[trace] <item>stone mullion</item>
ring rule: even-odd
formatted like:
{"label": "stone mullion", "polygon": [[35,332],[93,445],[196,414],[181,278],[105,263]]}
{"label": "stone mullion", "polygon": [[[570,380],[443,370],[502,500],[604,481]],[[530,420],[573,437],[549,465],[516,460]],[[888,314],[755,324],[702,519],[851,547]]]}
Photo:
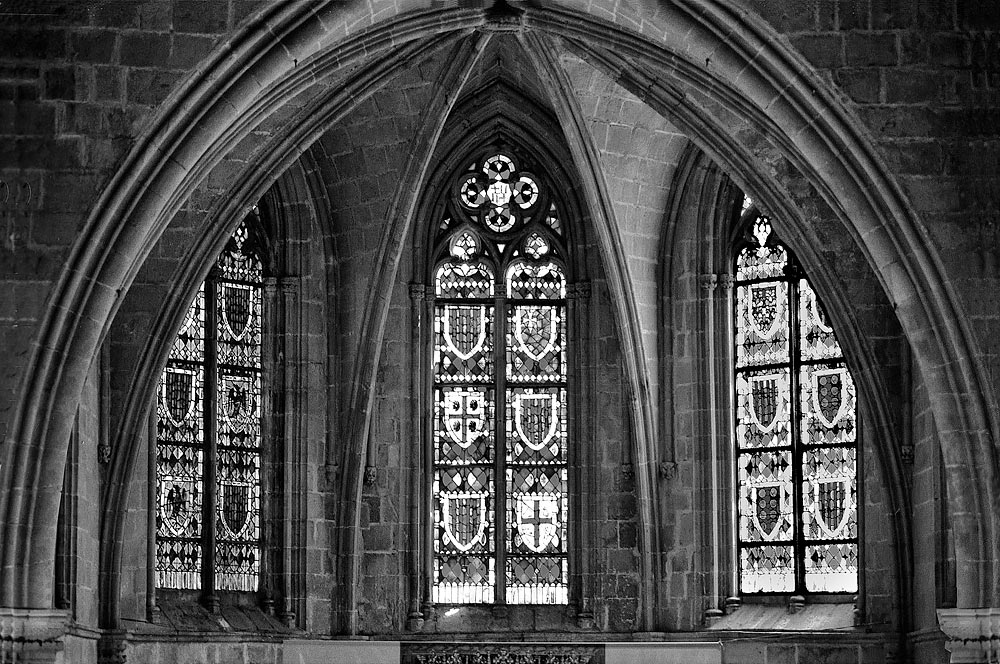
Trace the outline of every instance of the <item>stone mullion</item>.
{"label": "stone mullion", "polygon": [[506,481],[506,406],[507,402],[506,385],[506,333],[508,300],[504,297],[505,287],[502,281],[498,281],[495,286],[496,291],[493,313],[494,397],[494,550],[496,585],[493,605],[506,605],[506,578],[507,540],[506,506],[509,488]]}
{"label": "stone mullion", "polygon": [[204,445],[203,465],[202,544],[202,566],[201,570],[202,586],[201,601],[212,613],[219,610],[219,598],[215,591],[217,497],[217,460],[218,442],[217,438],[218,360],[217,354],[218,324],[218,270],[214,267],[205,284],[204,397],[203,425]]}
{"label": "stone mullion", "polygon": [[793,612],[805,602],[805,537],[803,519],[804,498],[801,492],[803,484],[801,430],[803,414],[801,410],[800,391],[801,350],[799,339],[799,279],[801,275],[797,265],[790,262],[786,269],[788,320],[790,407],[790,419],[792,450],[791,458],[792,465],[793,507],[795,589],[794,593],[789,599],[789,607]]}
{"label": "stone mullion", "polygon": [[578,282],[568,288],[566,340],[574,340],[569,355],[566,395],[568,406],[570,444],[568,450],[570,509],[568,528],[570,535],[568,555],[570,603],[576,603],[578,627],[588,629],[593,627],[594,619],[591,603],[594,593],[592,574],[592,560],[594,533],[590,516],[594,513],[587,501],[596,488],[595,433],[592,408],[586,406],[593,403],[594,387],[589,379],[594,376],[591,364],[595,355],[591,347],[593,335],[589,320],[591,313],[591,286],[589,282]]}

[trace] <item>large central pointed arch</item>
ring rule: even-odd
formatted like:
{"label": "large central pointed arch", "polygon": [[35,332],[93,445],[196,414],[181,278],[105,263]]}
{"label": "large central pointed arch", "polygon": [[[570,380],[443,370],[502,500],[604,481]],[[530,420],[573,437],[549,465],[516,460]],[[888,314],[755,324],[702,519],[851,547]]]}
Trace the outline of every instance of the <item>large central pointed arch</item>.
{"label": "large central pointed arch", "polygon": [[363,2],[331,2],[282,5],[262,9],[167,100],[95,205],[51,295],[19,390],[20,396],[2,453],[0,519],[6,524],[0,544],[0,605],[42,607],[50,605],[54,526],[45,516],[55,513],[60,487],[42,477],[61,477],[70,424],[80,398],[84,377],[125,292],[176,210],[208,172],[251,129],[312,80],[320,67],[367,67],[371,57],[421,37],[487,27],[549,33],[627,55],[657,76],[648,84],[670,90],[669,79],[677,77],[728,108],[735,97],[746,110],[770,120],[789,159],[800,166],[845,224],[894,304],[926,381],[948,466],[963,467],[970,477],[964,491],[952,490],[959,568],[958,604],[983,607],[1000,601],[1000,534],[991,510],[1000,497],[996,442],[999,430],[989,407],[995,393],[976,363],[977,349],[955,293],[945,282],[940,262],[923,240],[915,212],[880,160],[871,140],[825,82],[758,18],[724,0],[633,3],[610,17],[556,8],[528,9],[523,15],[491,24],[487,10],[426,8],[423,2],[399,2],[395,14]]}

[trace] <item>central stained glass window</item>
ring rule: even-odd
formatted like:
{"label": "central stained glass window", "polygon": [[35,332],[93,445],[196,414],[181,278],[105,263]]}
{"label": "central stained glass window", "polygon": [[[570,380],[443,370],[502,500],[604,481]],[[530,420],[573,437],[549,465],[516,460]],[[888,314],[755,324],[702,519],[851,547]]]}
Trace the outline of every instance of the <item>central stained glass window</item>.
{"label": "central stained glass window", "polygon": [[566,297],[565,250],[557,208],[538,177],[520,169],[513,156],[497,153],[473,164],[457,179],[435,242],[433,362],[433,602],[442,603],[567,604],[567,510]]}
{"label": "central stained glass window", "polygon": [[835,334],[813,290],[790,252],[774,237],[769,220],[758,215],[752,228],[754,240],[738,252],[736,262],[735,361],[736,445],[740,583],[742,593],[857,593],[858,557],[857,426],[855,386]]}

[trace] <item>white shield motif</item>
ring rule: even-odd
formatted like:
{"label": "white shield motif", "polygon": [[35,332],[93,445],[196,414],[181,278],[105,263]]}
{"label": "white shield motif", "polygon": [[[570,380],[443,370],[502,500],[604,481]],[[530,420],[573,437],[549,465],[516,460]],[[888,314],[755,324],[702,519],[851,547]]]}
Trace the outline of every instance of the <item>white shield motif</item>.
{"label": "white shield motif", "polygon": [[488,524],[487,515],[487,493],[448,493],[442,492],[439,496],[441,503],[444,538],[460,551],[464,552],[468,551],[477,544],[485,544],[485,532]]}
{"label": "white shield motif", "polygon": [[780,401],[781,395],[778,387],[784,376],[780,373],[748,376],[750,392],[747,396],[747,404],[748,414],[750,418],[762,432],[770,432],[781,418],[778,417],[782,412]]}
{"label": "white shield motif", "polygon": [[197,516],[194,502],[196,495],[195,483],[191,480],[166,477],[162,480],[158,497],[160,522],[165,526],[170,535],[177,536],[184,536],[197,535],[197,532],[188,532],[193,520]]}
{"label": "white shield motif", "polygon": [[232,431],[244,431],[250,428],[251,424],[257,413],[257,407],[254,380],[248,376],[237,376],[229,375],[222,378],[220,389],[221,412],[225,420]]}
{"label": "white shield motif", "polygon": [[251,315],[256,299],[256,288],[247,284],[224,283],[220,284],[223,303],[221,310],[223,321],[228,331],[234,339],[242,339],[250,329]]}
{"label": "white shield motif", "polygon": [[444,409],[443,417],[446,431],[449,437],[463,449],[467,448],[474,442],[484,435],[486,428],[485,400],[482,392],[467,390],[450,390],[443,393]]}
{"label": "white shield motif", "polygon": [[239,537],[247,525],[251,512],[251,486],[245,482],[235,482],[223,481],[219,483],[220,501],[219,520],[227,530],[230,537]]}
{"label": "white shield motif", "polygon": [[167,367],[160,385],[163,410],[174,426],[180,427],[183,421],[190,416],[196,405],[196,391],[198,380],[198,370],[183,369],[176,367]]}
{"label": "white shield motif", "polygon": [[522,544],[533,552],[540,553],[557,540],[558,497],[551,494],[524,494],[517,497],[516,510],[516,526]]}
{"label": "white shield motif", "polygon": [[557,331],[558,321],[554,307],[523,306],[516,308],[514,334],[519,346],[518,350],[536,361],[540,360],[552,351],[557,341]]}
{"label": "white shield motif", "polygon": [[831,369],[817,370],[812,373],[812,399],[813,411],[817,418],[828,428],[834,427],[844,416],[849,408],[850,397],[849,388],[849,376],[845,367]]}
{"label": "white shield motif", "polygon": [[751,521],[761,534],[764,540],[770,541],[774,539],[784,521],[781,515],[781,509],[785,498],[783,489],[786,485],[782,482],[760,482],[746,487],[747,496],[750,506],[750,513]]}
{"label": "white shield motif", "polygon": [[448,351],[463,360],[467,360],[482,350],[487,338],[487,322],[486,307],[482,305],[450,305],[445,307],[442,332]]}
{"label": "white shield motif", "polygon": [[558,422],[558,400],[556,394],[546,393],[517,394],[514,405],[514,422],[516,431],[520,439],[531,449],[537,451],[548,445],[556,434]]}
{"label": "white shield motif", "polygon": [[853,511],[849,504],[852,478],[843,476],[819,478],[813,481],[813,510],[818,523],[824,532],[824,536],[828,538],[840,537],[840,531],[846,526]]}
{"label": "white shield motif", "polygon": [[746,304],[749,322],[755,333],[762,339],[771,339],[781,326],[784,308],[784,300],[779,283],[766,283],[762,284],[752,284],[748,287]]}

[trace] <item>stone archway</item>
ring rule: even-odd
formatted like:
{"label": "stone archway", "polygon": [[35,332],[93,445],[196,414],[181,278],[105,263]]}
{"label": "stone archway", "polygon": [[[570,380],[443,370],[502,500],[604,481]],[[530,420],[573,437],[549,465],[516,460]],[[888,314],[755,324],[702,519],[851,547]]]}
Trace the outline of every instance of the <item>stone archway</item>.
{"label": "stone archway", "polygon": [[[421,3],[403,3],[399,16],[375,16],[369,5],[293,5],[263,12],[178,89],[99,199],[64,268],[36,338],[3,456],[0,507],[6,525],[0,547],[0,564],[5,570],[0,602],[6,606],[48,607],[54,532],[45,517],[55,513],[60,487],[42,479],[62,467],[68,431],[90,362],[140,264],[190,191],[260,119],[275,111],[321,67],[364,63],[371,56],[428,35],[475,30],[488,20],[483,10],[415,10]],[[650,1],[591,15],[560,9],[532,9],[503,29],[545,32],[614,49],[667,76],[703,63],[712,67],[690,80],[711,100],[760,112],[779,130],[780,147],[802,169],[847,226],[891,298],[928,383],[940,435],[954,482],[960,469],[972,474],[971,490],[953,491],[959,547],[959,604],[969,606],[995,604],[1000,593],[997,523],[990,511],[1000,493],[996,449],[997,427],[988,408],[992,391],[976,364],[975,343],[935,256],[923,242],[914,212],[852,117],[820,78],[758,19],[723,2],[696,3],[692,0],[666,6]]]}

